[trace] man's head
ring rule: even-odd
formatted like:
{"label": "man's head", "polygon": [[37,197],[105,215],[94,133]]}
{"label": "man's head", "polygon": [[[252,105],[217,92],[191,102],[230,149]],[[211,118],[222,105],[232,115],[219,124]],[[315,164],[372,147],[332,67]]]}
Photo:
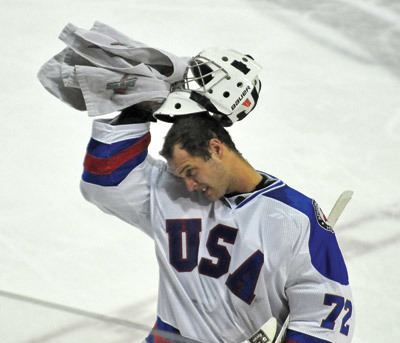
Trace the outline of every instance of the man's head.
{"label": "man's head", "polygon": [[241,155],[236,148],[229,134],[221,124],[217,120],[206,113],[184,116],[176,120],[168,132],[162,149],[160,153],[168,162],[170,170],[177,176],[183,179],[189,191],[197,191],[202,193],[211,200],[216,200],[220,198],[225,194],[231,191],[232,181],[232,158],[241,159]]}

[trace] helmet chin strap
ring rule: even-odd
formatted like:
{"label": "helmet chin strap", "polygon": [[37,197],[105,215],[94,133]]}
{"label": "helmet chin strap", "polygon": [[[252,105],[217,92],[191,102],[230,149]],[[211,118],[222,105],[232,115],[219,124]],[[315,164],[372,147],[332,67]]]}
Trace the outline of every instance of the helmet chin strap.
{"label": "helmet chin strap", "polygon": [[190,96],[189,98],[194,101],[201,105],[203,107],[210,112],[218,114],[224,115],[224,113],[220,112],[212,103],[208,98],[201,94],[194,91],[192,91],[190,92]]}
{"label": "helmet chin strap", "polygon": [[173,123],[180,118],[185,116],[192,115],[209,115],[209,112],[205,111],[201,111],[203,112],[196,112],[184,114],[177,115],[159,114],[158,114],[156,118],[159,120],[170,123]]}
{"label": "helmet chin strap", "polygon": [[[209,99],[202,95],[194,91],[191,91],[190,98],[198,103],[210,112],[211,112],[213,116],[219,120],[224,127],[227,127],[232,126],[233,122],[228,118],[228,116],[218,110],[212,103]],[[244,118],[247,114],[246,114],[242,117]]]}

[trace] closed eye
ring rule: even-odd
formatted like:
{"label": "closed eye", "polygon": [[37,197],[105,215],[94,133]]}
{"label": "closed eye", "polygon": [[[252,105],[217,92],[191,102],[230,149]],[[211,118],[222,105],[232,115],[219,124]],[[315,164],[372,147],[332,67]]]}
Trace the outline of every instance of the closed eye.
{"label": "closed eye", "polygon": [[196,174],[196,172],[194,168],[188,168],[185,172],[185,177],[194,177]]}

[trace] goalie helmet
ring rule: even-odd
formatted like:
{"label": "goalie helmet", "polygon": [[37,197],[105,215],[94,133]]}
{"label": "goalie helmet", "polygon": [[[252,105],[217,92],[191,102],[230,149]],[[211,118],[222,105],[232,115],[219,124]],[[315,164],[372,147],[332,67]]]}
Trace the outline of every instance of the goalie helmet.
{"label": "goalie helmet", "polygon": [[183,80],[172,85],[171,92],[159,109],[154,114],[155,118],[173,123],[175,116],[204,112],[209,112],[218,119],[225,126],[229,126],[247,116],[256,106],[262,84],[257,77],[262,67],[251,57],[230,49],[210,48],[201,52],[190,61]]}

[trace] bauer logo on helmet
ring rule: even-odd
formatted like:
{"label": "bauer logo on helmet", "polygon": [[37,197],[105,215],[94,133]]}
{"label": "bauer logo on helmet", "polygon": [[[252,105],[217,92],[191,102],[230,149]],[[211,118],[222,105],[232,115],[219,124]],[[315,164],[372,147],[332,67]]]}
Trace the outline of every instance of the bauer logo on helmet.
{"label": "bauer logo on helmet", "polygon": [[250,86],[247,86],[240,96],[231,107],[231,110],[234,111],[237,106],[238,106],[245,96],[251,89]]}

